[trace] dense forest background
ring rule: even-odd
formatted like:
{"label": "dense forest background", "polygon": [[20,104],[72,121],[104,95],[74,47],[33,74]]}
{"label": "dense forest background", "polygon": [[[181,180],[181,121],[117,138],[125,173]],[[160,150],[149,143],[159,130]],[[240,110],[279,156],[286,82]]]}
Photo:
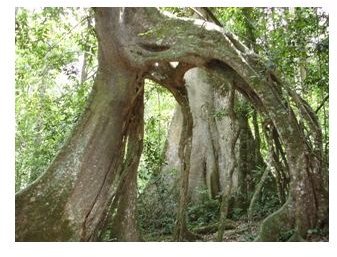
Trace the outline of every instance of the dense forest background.
{"label": "dense forest background", "polygon": [[[39,177],[47,168],[66,141],[85,108],[97,70],[97,43],[92,10],[84,8],[42,8],[38,9],[16,8],[15,43],[16,41],[15,90],[16,130],[15,191],[22,190]],[[221,26],[233,32],[248,46],[261,56],[266,62],[269,68],[277,70],[285,82],[311,106],[318,118],[322,131],[324,166],[329,167],[329,18],[327,10],[320,8],[271,8],[209,8]],[[177,179],[179,172],[169,157],[175,151],[172,136],[179,133],[178,112],[176,101],[168,90],[161,87],[151,80],[145,80],[145,127],[143,150],[137,175],[137,219],[144,241],[170,241],[174,228],[179,190],[177,184]],[[249,172],[243,177],[245,190],[240,189],[240,174],[237,178],[237,189],[230,198],[224,235],[224,241],[252,241],[256,237],[259,225],[263,219],[281,207],[286,201],[289,188],[288,169],[283,147],[267,122],[251,105],[237,96],[234,108],[235,115],[247,121],[247,132],[251,137],[253,148],[247,143],[244,148],[234,145],[236,163],[233,169],[240,169],[242,163],[247,163]],[[221,198],[211,192],[212,188],[199,181],[191,194],[187,212],[189,229],[200,236],[196,240],[203,241],[215,241],[221,213]],[[179,17],[192,17],[203,18],[204,15],[194,8],[161,8]],[[328,224],[323,228],[311,230],[308,241],[328,241]],[[224,121],[230,115],[225,108],[212,109],[209,117],[218,122]],[[106,227],[101,241],[117,241],[111,230],[112,223]],[[293,232],[285,229],[278,240],[287,241]],[[254,157],[247,157],[250,153]]]}

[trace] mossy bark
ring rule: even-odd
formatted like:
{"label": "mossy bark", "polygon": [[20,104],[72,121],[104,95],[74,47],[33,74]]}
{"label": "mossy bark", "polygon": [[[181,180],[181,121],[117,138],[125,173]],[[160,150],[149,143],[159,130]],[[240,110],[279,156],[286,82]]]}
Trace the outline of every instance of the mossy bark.
{"label": "mossy bark", "polygon": [[[289,167],[290,184],[289,193],[293,199],[295,211],[292,215],[295,221],[294,229],[304,238],[307,230],[318,225],[324,216],[327,217],[327,199],[326,188],[317,186],[324,184],[323,166],[320,157],[316,158],[315,147],[320,153],[321,141],[315,140],[314,148],[310,148],[311,143],[305,135],[304,130],[300,128],[298,120],[292,108],[295,107],[287,102],[287,95],[291,96],[293,101],[297,104],[296,108],[301,111],[301,115],[310,125],[306,128],[315,135],[320,131],[319,126],[311,126],[316,119],[314,115],[302,100],[297,101],[286,83],[280,80],[276,72],[269,69],[262,58],[254,53],[239,41],[235,35],[215,25],[201,20],[187,19],[181,19],[173,17],[168,17],[159,13],[153,9],[146,9],[144,17],[148,22],[146,26],[138,30],[148,31],[151,27],[151,33],[142,34],[139,38],[143,42],[139,45],[142,57],[137,60],[151,62],[149,61],[163,62],[173,60],[199,66],[203,66],[216,73],[226,81],[232,80],[236,89],[240,91],[254,106],[260,112],[269,117],[279,134],[281,141],[284,145]],[[154,44],[166,47],[160,51],[151,51],[149,47]],[[136,56],[133,51],[130,55]]]}
{"label": "mossy bark", "polygon": [[[124,58],[122,58],[120,49],[116,47],[116,42],[119,38],[111,27],[118,25],[118,9],[112,9],[108,15],[96,11],[96,30],[99,40],[99,64],[97,76],[94,84],[89,104],[81,120],[74,130],[70,138],[45,173],[31,185],[16,194],[16,241],[88,241],[93,237],[97,226],[105,213],[111,199],[116,192],[122,173],[116,171],[121,170],[123,160],[122,154],[125,144],[125,137],[130,118],[131,110],[137,94],[137,86],[142,75],[140,71],[127,65]],[[106,19],[110,20],[106,24]]]}
{"label": "mossy bark", "polygon": [[293,213],[295,208],[293,200],[290,196],[286,203],[278,210],[266,218],[263,222],[260,229],[258,236],[254,241],[262,241],[266,242],[271,241],[280,241],[280,235],[284,232],[290,231],[294,228],[295,222],[294,215]]}
{"label": "mossy bark", "polygon": [[[112,221],[107,228],[110,234],[110,238],[115,241],[141,241],[141,236],[138,228],[137,219],[137,174],[139,162],[143,147],[144,127],[144,108],[143,91],[138,96],[132,112],[131,119],[127,133],[127,150],[125,159],[122,168],[123,172],[127,173],[121,184],[119,189],[117,190],[117,194],[114,200],[113,207],[108,214],[108,219]],[[143,83],[139,85],[138,90],[143,90]]]}
{"label": "mossy bark", "polygon": [[106,207],[106,202],[112,197],[113,191],[111,184],[113,180],[119,181],[119,176],[116,172],[121,164],[121,152],[125,142],[123,140],[127,121],[129,103],[132,99],[132,88],[135,84],[137,74],[126,71],[113,78],[106,78],[106,74],[100,71],[97,77],[91,102],[82,120],[75,130],[71,138],[58,155],[49,168],[40,178],[24,190],[17,193],[16,198],[16,241],[77,241],[89,239],[96,223]]}

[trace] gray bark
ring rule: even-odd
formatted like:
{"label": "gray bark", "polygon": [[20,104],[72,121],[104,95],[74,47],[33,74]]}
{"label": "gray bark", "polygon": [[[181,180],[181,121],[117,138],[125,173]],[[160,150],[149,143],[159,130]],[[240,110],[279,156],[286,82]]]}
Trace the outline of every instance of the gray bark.
{"label": "gray bark", "polygon": [[127,174],[117,190],[117,194],[112,203],[110,210],[107,214],[107,219],[111,221],[112,225],[108,224],[107,228],[110,229],[110,240],[125,241],[137,241],[142,240],[138,229],[137,218],[137,173],[139,162],[143,147],[144,127],[144,106],[143,91],[144,86],[142,82],[138,87],[141,92],[138,96],[132,112],[131,122],[128,129],[127,148],[126,156],[123,164],[122,169]]}
{"label": "gray bark", "polygon": [[228,115],[230,120],[229,127],[231,128],[231,132],[228,136],[228,143],[229,153],[228,164],[226,168],[227,173],[225,178],[226,184],[222,193],[221,199],[219,227],[217,237],[217,241],[223,241],[223,237],[225,228],[225,224],[229,210],[230,196],[232,192],[233,182],[233,174],[237,164],[235,149],[236,144],[240,134],[240,129],[236,129],[236,116],[234,108],[235,98],[235,91],[232,85],[229,92],[229,98]]}
{"label": "gray bark", "polygon": [[[324,178],[315,174],[321,174],[322,166],[321,162],[307,145],[303,130],[299,129],[298,121],[290,105],[286,104],[281,90],[287,86],[278,79],[276,74],[265,66],[263,60],[252,52],[236,39],[234,35],[212,24],[206,22],[187,19],[166,18],[162,15],[161,21],[165,18],[165,25],[161,22],[156,23],[158,15],[153,20],[155,25],[151,29],[151,33],[147,34],[142,37],[140,45],[142,49],[148,51],[151,44],[160,45],[162,51],[154,53],[150,51],[142,54],[148,60],[162,61],[172,58],[176,60],[191,63],[198,66],[203,65],[216,72],[225,79],[232,79],[236,87],[258,110],[263,112],[270,117],[278,131],[281,139],[284,144],[289,166],[291,180],[290,185],[290,200],[287,204],[295,203],[296,208],[295,215],[288,216],[296,220],[296,231],[305,238],[307,229],[317,226],[327,214],[327,199],[325,189],[314,186],[324,182]],[[146,16],[149,17],[152,10],[148,10]],[[148,31],[150,27],[144,27],[144,32]]]}
{"label": "gray bark", "polygon": [[[256,162],[254,154],[255,150],[255,143],[249,127],[247,117],[243,114],[238,113],[236,121],[235,131],[232,131],[228,114],[229,102],[226,86],[217,79],[209,75],[205,70],[198,68],[194,68],[185,73],[184,77],[187,88],[193,120],[193,131],[191,161],[191,168],[189,182],[189,197],[193,203],[201,200],[201,192],[207,188],[210,197],[215,198],[219,196],[228,182],[228,168],[231,161],[231,152],[228,146],[231,135],[239,129],[241,130],[241,135],[236,147],[235,152],[239,164],[235,169],[233,174],[232,193],[238,196],[237,206],[245,207],[238,202],[243,202],[247,201],[247,191],[250,186],[247,178],[251,170],[255,168]],[[162,176],[165,176],[166,185],[169,184],[169,188],[173,188],[176,184],[177,176],[170,171],[174,170],[178,171],[178,176],[180,171],[179,162],[178,149],[179,137],[182,126],[182,116],[179,105],[173,117],[168,134],[167,142],[167,146],[165,150],[165,164],[161,171]],[[237,97],[237,101],[243,104],[243,100]],[[152,197],[152,194],[147,195]]]}
{"label": "gray bark", "polygon": [[[87,241],[92,238],[100,221],[105,214],[108,204],[116,193],[116,189],[124,172],[119,172],[123,158],[122,154],[125,143],[125,137],[130,119],[130,113],[136,94],[137,85],[141,80],[141,71],[124,64],[120,49],[115,48],[119,36],[115,29],[106,29],[106,24],[117,26],[120,9],[108,9],[109,14],[97,12],[96,17],[96,29],[99,41],[99,67],[90,101],[84,115],[72,134],[69,140],[62,149],[48,169],[41,177],[28,187],[16,194],[16,241]],[[110,23],[105,20],[109,19]]]}

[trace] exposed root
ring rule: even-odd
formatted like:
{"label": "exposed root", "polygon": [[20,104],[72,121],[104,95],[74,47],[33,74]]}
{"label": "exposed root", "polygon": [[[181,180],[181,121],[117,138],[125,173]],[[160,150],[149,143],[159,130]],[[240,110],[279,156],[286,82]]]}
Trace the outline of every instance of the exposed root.
{"label": "exposed root", "polygon": [[185,230],[184,228],[182,232],[181,230],[181,240],[178,241],[182,241],[193,242],[198,240],[202,240],[202,236],[199,235],[192,232],[186,228]]}
{"label": "exposed root", "polygon": [[266,242],[279,241],[280,236],[282,232],[286,231],[290,231],[294,226],[295,219],[293,214],[292,216],[292,210],[293,202],[291,198],[289,197],[286,203],[278,210],[269,216],[262,222],[259,233],[255,241],[262,241]]}
{"label": "exposed root", "polygon": [[[204,235],[207,234],[211,234],[217,232],[219,224],[218,222],[212,224],[200,227],[193,229],[193,232]],[[234,221],[227,219],[225,223],[225,230],[234,229],[238,226],[236,224]]]}

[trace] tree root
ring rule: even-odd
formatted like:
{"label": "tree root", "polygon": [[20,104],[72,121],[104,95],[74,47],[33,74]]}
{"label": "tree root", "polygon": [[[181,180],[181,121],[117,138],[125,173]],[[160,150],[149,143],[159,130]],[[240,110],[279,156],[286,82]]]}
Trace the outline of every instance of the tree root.
{"label": "tree root", "polygon": [[261,241],[268,242],[279,241],[281,233],[285,231],[289,231],[294,228],[294,221],[295,223],[294,215],[292,215],[293,203],[292,199],[288,198],[286,202],[281,208],[270,215],[262,222],[259,233],[255,241]]}
{"label": "tree root", "polygon": [[194,242],[192,241],[202,240],[202,236],[198,235],[199,234],[194,233],[187,229],[184,229],[183,233],[182,231],[182,235],[183,241]]}
{"label": "tree root", "polygon": [[[219,224],[218,222],[212,224],[200,227],[193,229],[193,232],[204,235],[207,234],[211,234],[217,232]],[[234,221],[227,219],[225,223],[225,229],[227,230],[231,229],[235,229],[237,227]]]}

